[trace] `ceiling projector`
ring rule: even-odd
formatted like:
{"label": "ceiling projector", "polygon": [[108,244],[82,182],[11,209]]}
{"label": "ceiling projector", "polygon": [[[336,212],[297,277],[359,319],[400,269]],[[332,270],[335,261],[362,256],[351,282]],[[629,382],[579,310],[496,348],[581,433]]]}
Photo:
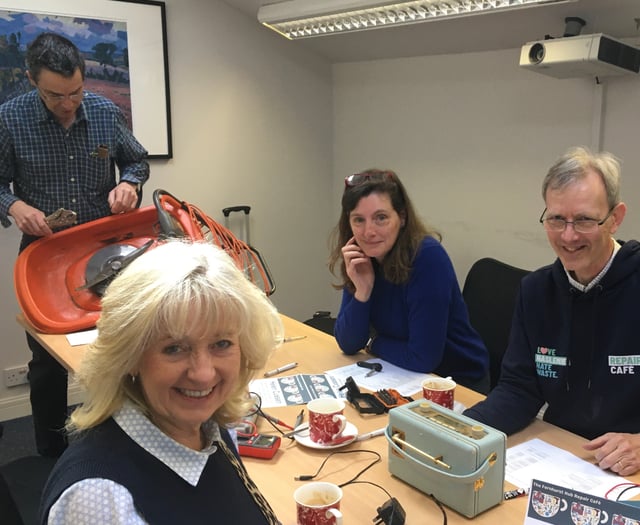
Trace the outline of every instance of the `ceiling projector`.
{"label": "ceiling projector", "polygon": [[628,74],[638,74],[640,70],[640,49],[600,33],[548,39],[526,43],[521,50],[519,65],[524,68],[557,78],[571,78],[585,76],[599,77]]}

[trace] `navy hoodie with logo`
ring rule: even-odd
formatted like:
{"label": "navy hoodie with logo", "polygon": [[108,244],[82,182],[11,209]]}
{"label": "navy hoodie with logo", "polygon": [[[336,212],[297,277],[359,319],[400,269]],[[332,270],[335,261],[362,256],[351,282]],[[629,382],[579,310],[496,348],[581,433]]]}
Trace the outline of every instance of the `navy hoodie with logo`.
{"label": "navy hoodie with logo", "polygon": [[628,240],[618,251],[610,268],[596,286],[584,293],[571,286],[560,261],[531,273],[523,279],[514,314],[508,347],[503,359],[499,383],[485,400],[465,411],[465,415],[510,434],[521,430],[533,420],[544,403],[548,403],[544,420],[591,440],[607,432],[640,433],[640,243]]}

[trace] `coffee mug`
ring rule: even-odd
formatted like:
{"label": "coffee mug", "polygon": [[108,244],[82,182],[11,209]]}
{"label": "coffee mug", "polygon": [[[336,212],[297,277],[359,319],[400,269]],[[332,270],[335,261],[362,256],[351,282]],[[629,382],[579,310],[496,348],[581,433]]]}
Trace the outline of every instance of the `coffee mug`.
{"label": "coffee mug", "polygon": [[454,406],[454,391],[457,383],[450,378],[431,377],[422,381],[423,397],[446,408],[453,410]]}
{"label": "coffee mug", "polygon": [[294,493],[294,498],[296,503],[297,525],[342,525],[343,521],[342,514],[339,509],[343,493],[340,487],[332,483],[326,482],[311,482],[297,488]]}
{"label": "coffee mug", "polygon": [[320,444],[329,444],[341,436],[346,427],[346,417],[343,415],[345,404],[341,399],[331,398],[317,398],[309,402],[307,406],[309,414],[309,434],[311,441]]}

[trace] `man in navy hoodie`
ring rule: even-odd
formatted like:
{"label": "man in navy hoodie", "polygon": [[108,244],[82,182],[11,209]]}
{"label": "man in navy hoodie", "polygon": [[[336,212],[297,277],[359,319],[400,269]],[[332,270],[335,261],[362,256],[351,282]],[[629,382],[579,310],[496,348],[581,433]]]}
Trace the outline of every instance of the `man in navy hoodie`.
{"label": "man in navy hoodie", "polygon": [[542,192],[546,207],[539,219],[558,258],[554,263],[531,273],[523,279],[513,318],[508,347],[504,356],[499,382],[485,400],[465,411],[466,415],[510,434],[521,430],[533,420],[543,405],[548,402],[544,420],[591,440],[583,447],[592,452],[600,467],[627,477],[640,469],[640,243],[634,240],[623,242],[615,240],[613,236],[624,219],[626,208],[619,195],[620,164],[610,153],[594,154],[584,148],[573,148],[561,157],[550,169],[543,183]]}

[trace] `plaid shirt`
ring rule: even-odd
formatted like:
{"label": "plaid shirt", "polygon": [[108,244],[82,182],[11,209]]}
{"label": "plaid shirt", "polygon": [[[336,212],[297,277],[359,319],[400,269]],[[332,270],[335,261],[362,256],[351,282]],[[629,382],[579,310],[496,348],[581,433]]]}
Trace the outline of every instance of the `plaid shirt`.
{"label": "plaid shirt", "polygon": [[[131,133],[119,108],[109,100],[99,95],[86,92],[78,111],[76,120],[69,129],[64,129],[52,116],[35,90],[8,101],[0,107],[0,224],[9,227],[8,210],[15,201],[21,200],[48,215],[60,208],[76,211],[79,225],[111,214],[107,195],[116,185],[116,164],[119,171],[119,180],[141,185],[149,178],[149,165],[145,160],[147,152]],[[13,184],[13,194],[9,186]]]}

